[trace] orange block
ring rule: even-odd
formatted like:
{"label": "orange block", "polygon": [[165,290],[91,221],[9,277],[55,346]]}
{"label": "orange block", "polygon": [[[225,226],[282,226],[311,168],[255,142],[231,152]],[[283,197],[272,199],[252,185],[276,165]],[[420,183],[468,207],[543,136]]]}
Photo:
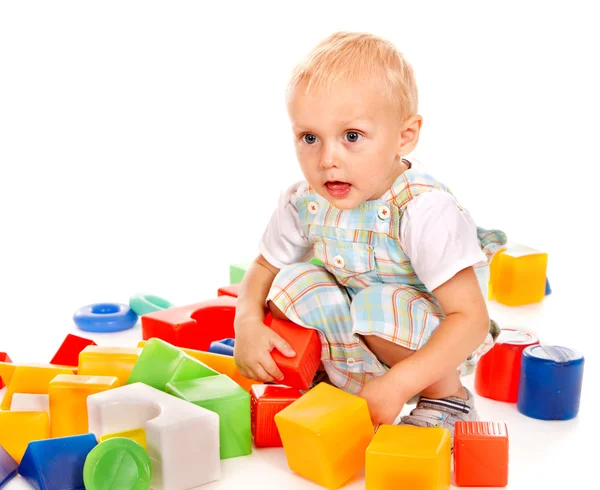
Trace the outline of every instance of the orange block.
{"label": "orange block", "polygon": [[290,358],[285,356],[275,349],[271,353],[272,357],[282,372],[284,376],[283,380],[278,380],[278,383],[304,390],[309,389],[317,371],[321,361],[321,343],[316,330],[302,327],[291,322],[277,319],[272,319],[270,327],[290,344],[296,353],[296,357]]}
{"label": "orange block", "polygon": [[46,439],[50,437],[50,429],[48,416],[47,412],[22,412],[0,411],[0,444],[12,457],[19,464],[30,442],[36,440]]}
{"label": "orange block", "polygon": [[365,466],[365,452],[372,438],[374,430],[369,413],[366,400],[325,383],[320,383],[297,400],[276,414],[274,418],[281,438],[290,469],[302,476],[330,489],[339,488]]}
{"label": "orange block", "polygon": [[118,378],[121,386],[126,384],[134,365],[137,361],[141,352],[141,348],[117,347],[95,346],[88,346],[79,354],[79,375],[86,376],[113,376]]}
{"label": "orange block", "polygon": [[50,383],[49,390],[51,433],[51,437],[64,437],[88,433],[88,423],[87,396],[120,386],[119,378],[112,376],[57,375]]}
{"label": "orange block", "polygon": [[505,423],[491,422],[461,422],[455,423],[454,462],[455,482],[457,486],[479,486],[502,487],[508,485],[508,470],[509,448],[508,431]]}
{"label": "orange block", "polygon": [[[180,348],[183,352],[200,361],[221,374],[225,374],[247,391],[250,392],[252,385],[257,384],[261,382],[251,379],[243,377],[235,364],[234,358],[230,356],[197,350],[184,348]],[[138,341],[138,347],[143,348],[147,341]]]}
{"label": "orange block", "polygon": [[9,383],[11,378],[14,371],[14,365],[2,368],[6,365],[12,364],[12,361],[6,352],[0,352],[0,390],[4,388],[5,384]]}
{"label": "orange block", "polygon": [[451,456],[451,435],[449,430],[440,428],[428,428],[409,426],[380,425],[366,452],[366,490],[395,490],[403,488],[408,489],[431,490],[450,490]]}
{"label": "orange block", "polygon": [[10,410],[13,393],[40,394],[48,394],[49,384],[54,377],[60,374],[73,374],[74,370],[72,368],[49,365],[17,365],[14,369],[12,376],[9,376],[10,380],[3,400],[0,406],[1,410]]}

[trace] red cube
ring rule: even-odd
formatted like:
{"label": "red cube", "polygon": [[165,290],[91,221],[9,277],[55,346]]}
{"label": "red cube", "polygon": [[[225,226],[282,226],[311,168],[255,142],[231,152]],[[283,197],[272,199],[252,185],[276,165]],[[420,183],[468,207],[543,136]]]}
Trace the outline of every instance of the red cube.
{"label": "red cube", "polygon": [[79,355],[82,350],[89,345],[97,345],[94,341],[89,339],[70,334],[68,334],[56,353],[50,362],[50,364],[76,367],[79,363]]}
{"label": "red cube", "polygon": [[454,448],[454,462],[455,484],[459,486],[471,486],[502,487],[508,485],[508,458],[509,444],[507,428],[505,423],[495,422],[466,422],[460,421],[455,423]]}
{"label": "red cube", "polygon": [[234,285],[225,286],[218,289],[218,296],[229,296],[237,298],[239,293],[240,285],[241,284],[232,284]]}
{"label": "red cube", "polygon": [[[0,362],[12,363],[12,361],[8,355],[8,354],[4,352],[0,352]],[[4,381],[3,380],[1,375],[0,378],[0,389],[3,389],[5,385]]]}
{"label": "red cube", "polygon": [[282,447],[282,442],[276,425],[274,420],[274,416],[303,395],[298,389],[282,385],[254,384],[251,389],[251,428],[255,446],[258,447]]}

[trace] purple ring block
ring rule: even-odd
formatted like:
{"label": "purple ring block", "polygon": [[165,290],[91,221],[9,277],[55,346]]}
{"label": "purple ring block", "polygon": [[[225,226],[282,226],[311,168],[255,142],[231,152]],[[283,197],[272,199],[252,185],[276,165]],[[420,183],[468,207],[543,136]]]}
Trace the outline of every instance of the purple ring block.
{"label": "purple ring block", "polygon": [[6,451],[1,445],[0,448],[0,489],[4,487],[17,475],[18,464]]}

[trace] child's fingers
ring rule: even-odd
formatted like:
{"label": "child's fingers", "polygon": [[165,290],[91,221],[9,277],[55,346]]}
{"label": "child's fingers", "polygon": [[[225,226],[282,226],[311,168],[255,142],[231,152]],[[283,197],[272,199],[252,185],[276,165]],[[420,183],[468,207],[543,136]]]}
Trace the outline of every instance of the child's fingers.
{"label": "child's fingers", "polygon": [[280,380],[284,377],[279,368],[269,353],[261,359],[261,365],[268,374],[273,378],[277,380]]}
{"label": "child's fingers", "polygon": [[257,379],[263,382],[270,382],[274,380],[274,379],[260,364],[256,366],[255,367],[253,371],[254,373],[253,379]]}
{"label": "child's fingers", "polygon": [[278,335],[273,332],[273,336],[271,338],[271,345],[284,355],[287,357],[294,357],[296,354],[289,343],[284,339]]}

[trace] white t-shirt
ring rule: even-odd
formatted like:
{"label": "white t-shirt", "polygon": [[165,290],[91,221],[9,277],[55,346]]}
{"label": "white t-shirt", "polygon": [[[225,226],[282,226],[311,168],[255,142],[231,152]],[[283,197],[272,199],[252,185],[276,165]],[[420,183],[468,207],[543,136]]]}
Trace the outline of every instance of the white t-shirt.
{"label": "white t-shirt", "polygon": [[[409,258],[416,274],[429,291],[433,291],[466,267],[478,265],[488,262],[481,248],[477,233],[477,226],[467,210],[459,206],[455,198],[447,192],[434,190],[419,195],[408,203],[401,221],[399,240],[402,248]],[[259,244],[259,249],[264,258],[275,267],[280,269],[288,265],[306,260],[312,256],[313,244],[304,235],[295,203],[307,188],[306,182],[300,182],[293,185],[283,193]]]}

